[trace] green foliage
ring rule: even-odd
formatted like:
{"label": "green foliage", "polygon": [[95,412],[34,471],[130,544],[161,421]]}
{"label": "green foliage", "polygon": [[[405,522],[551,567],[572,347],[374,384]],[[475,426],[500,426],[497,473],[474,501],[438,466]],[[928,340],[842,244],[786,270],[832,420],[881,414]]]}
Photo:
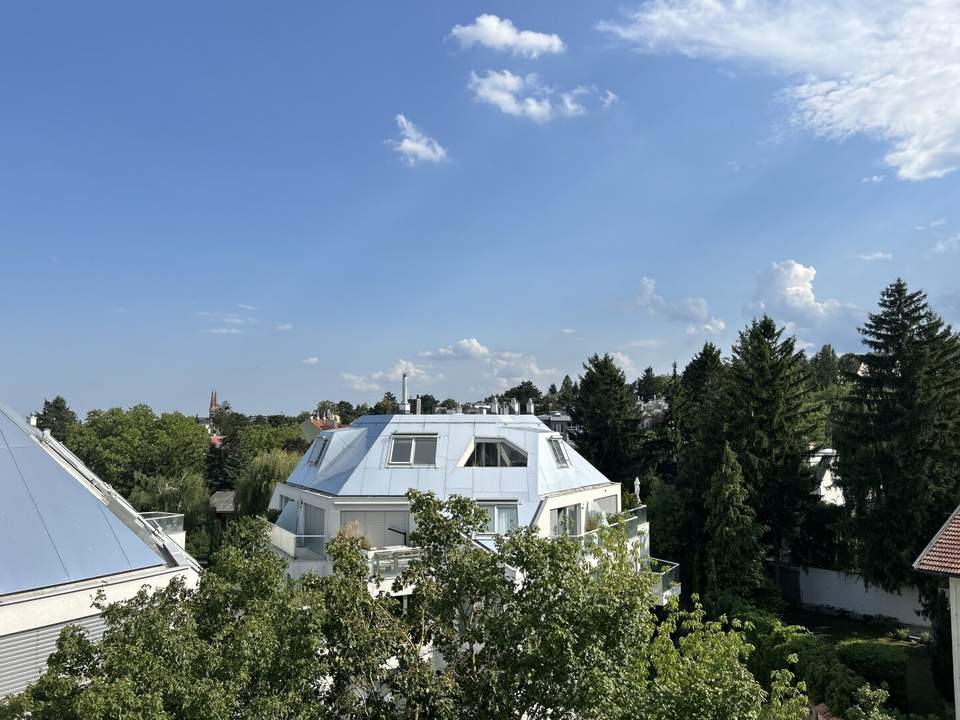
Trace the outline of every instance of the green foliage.
{"label": "green foliage", "polygon": [[238,431],[237,440],[240,452],[247,458],[254,458],[259,455],[275,450],[282,450],[287,452],[303,454],[310,445],[304,438],[298,424],[290,423],[279,425],[257,423],[247,425]]}
{"label": "green foliage", "polygon": [[78,420],[76,413],[70,409],[63,397],[59,395],[51,400],[44,400],[43,407],[37,414],[37,426],[42,430],[49,430],[54,438],[65,444],[69,444],[71,433],[77,428]]}
{"label": "green foliage", "polygon": [[276,484],[285,481],[299,461],[299,455],[275,448],[256,456],[242,471],[236,483],[235,491],[236,512],[241,515],[261,515],[265,513]]}
{"label": "green foliage", "polygon": [[634,394],[623,373],[610,355],[594,355],[585,362],[572,412],[573,425],[578,428],[576,439],[578,451],[611,480],[630,483],[638,470],[641,431]]}
{"label": "green foliage", "polygon": [[907,708],[907,698],[906,677],[908,658],[906,651],[902,646],[876,641],[859,640],[840,643],[838,650],[840,661],[878,688],[882,686],[889,692],[891,702],[898,707]]}
{"label": "green foliage", "polygon": [[929,309],[924,292],[911,292],[901,279],[881,291],[879,313],[870,314],[861,332],[867,351],[858,357],[866,371],[847,376],[850,391],[843,405],[838,443],[840,479],[858,540],[859,565],[866,578],[890,591],[918,578],[911,571],[912,562],[956,506],[960,484],[960,339]]}
{"label": "green foliage", "polygon": [[520,383],[502,392],[499,397],[504,400],[517,399],[521,405],[522,411],[527,400],[532,400],[539,406],[543,396],[539,388],[531,380],[525,380]]}
{"label": "green foliage", "polygon": [[931,628],[930,639],[928,647],[934,683],[940,694],[945,698],[955,700],[954,696],[953,679],[952,636],[950,610],[947,591],[939,588],[933,596],[931,604]]}
{"label": "green foliage", "polygon": [[658,375],[653,371],[653,368],[648,366],[644,371],[643,375],[637,380],[635,386],[637,395],[640,400],[647,401],[652,400],[655,396],[663,396],[670,376]]}
{"label": "green foliage", "polygon": [[134,485],[129,497],[130,502],[139,512],[158,511],[184,514],[184,524],[187,531],[203,527],[209,515],[209,497],[204,479],[198,472],[188,472],[175,476],[149,476],[139,472],[134,473]]}
{"label": "green foliage", "polygon": [[373,406],[370,412],[375,415],[389,415],[399,413],[399,407],[397,399],[392,392],[387,391],[382,399]]}

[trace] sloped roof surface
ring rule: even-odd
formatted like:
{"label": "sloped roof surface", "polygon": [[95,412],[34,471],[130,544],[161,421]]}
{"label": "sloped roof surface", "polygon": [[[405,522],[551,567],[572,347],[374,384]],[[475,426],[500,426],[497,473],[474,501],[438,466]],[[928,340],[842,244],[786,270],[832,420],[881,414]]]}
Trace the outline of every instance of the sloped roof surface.
{"label": "sloped roof surface", "polygon": [[960,576],[960,507],[948,519],[914,563],[913,568],[919,571],[954,576]]}
{"label": "sloped roof surface", "polygon": [[39,439],[39,433],[25,424],[16,413],[0,405],[0,595],[35,589],[165,564],[160,554],[136,534],[99,499],[90,485],[77,477],[61,464]]}
{"label": "sloped roof surface", "polygon": [[[362,497],[400,497],[411,489],[434,492],[442,497],[458,494],[477,499],[518,499],[520,508],[520,522],[530,521],[541,496],[611,482],[568,444],[564,446],[571,465],[565,468],[558,467],[547,441],[560,436],[531,415],[455,415],[415,415],[363,416],[346,428],[322,432],[314,443],[325,441],[329,443],[318,466],[309,462],[315,453],[312,445],[286,482],[290,484],[337,496]],[[388,467],[387,462],[391,435],[406,433],[436,434],[437,438],[436,466],[431,467]],[[475,440],[502,438],[527,453],[527,467],[463,467],[462,461],[472,448]]]}

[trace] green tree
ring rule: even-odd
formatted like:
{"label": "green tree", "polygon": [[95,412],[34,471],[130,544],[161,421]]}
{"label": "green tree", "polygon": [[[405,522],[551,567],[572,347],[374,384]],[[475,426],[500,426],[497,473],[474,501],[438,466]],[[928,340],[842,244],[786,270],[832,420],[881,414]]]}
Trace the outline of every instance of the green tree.
{"label": "green tree", "polygon": [[188,533],[202,529],[206,526],[209,515],[209,497],[205,480],[200,473],[190,472],[169,476],[149,476],[137,471],[134,475],[134,485],[129,498],[131,504],[140,512],[157,511],[184,514],[184,526]]}
{"label": "green tree", "polygon": [[825,344],[810,360],[810,366],[813,385],[818,390],[824,390],[834,387],[839,383],[840,371],[839,358],[830,344]]}
{"label": "green tree", "polygon": [[579,388],[572,410],[573,425],[577,427],[576,444],[578,451],[608,478],[624,483],[631,489],[632,481],[638,470],[641,431],[635,396],[622,371],[608,353],[601,357],[595,354],[583,366],[585,373],[580,377]]}
{"label": "green tree", "polygon": [[69,444],[70,436],[78,424],[78,419],[76,414],[67,404],[62,396],[58,395],[51,400],[44,400],[42,410],[37,413],[37,426],[42,430],[49,430],[54,437],[65,444]]}
{"label": "green tree", "polygon": [[520,403],[522,411],[527,401],[532,400],[538,407],[543,397],[542,393],[538,387],[530,380],[525,380],[520,383],[504,391],[499,397],[503,400],[517,399]]}
{"label": "green tree", "polygon": [[458,407],[459,403],[455,399],[451,398],[447,398],[439,404],[448,410],[454,410]]}
{"label": "green tree", "polygon": [[575,404],[578,391],[578,385],[571,379],[569,375],[565,375],[562,381],[557,397],[558,406],[557,409],[564,412],[570,413]]}
{"label": "green tree", "polygon": [[652,367],[648,366],[641,377],[636,381],[636,393],[639,399],[645,401],[649,401],[658,396],[662,396],[669,381],[669,377],[655,374]]}
{"label": "green tree", "polygon": [[387,391],[382,399],[373,406],[372,410],[372,414],[379,415],[389,415],[399,413],[399,407],[397,399],[392,392]]}
{"label": "green tree", "polygon": [[742,468],[745,483],[759,522],[766,528],[766,542],[779,568],[782,549],[795,537],[806,515],[815,502],[816,480],[806,461],[822,427],[822,408],[810,391],[809,370],[802,352],[796,350],[794,337],[783,338],[783,331],[767,315],[739,333],[738,341],[733,348],[730,375],[728,405],[731,416],[729,438]]}
{"label": "green tree", "polygon": [[361,413],[358,413],[357,409],[348,401],[339,401],[336,405],[335,412],[339,415],[341,424],[348,425],[352,423]]}
{"label": "green tree", "polygon": [[715,381],[723,374],[725,367],[721,358],[720,349],[711,342],[706,342],[699,352],[695,354],[683,371],[681,381],[684,392],[690,399],[696,399],[704,393],[709,385]]}
{"label": "green tree", "polygon": [[928,306],[924,292],[911,290],[899,279],[881,292],[879,313],[871,313],[860,331],[867,351],[857,357],[866,369],[846,376],[850,391],[843,405],[838,441],[839,474],[847,506],[850,510],[859,543],[860,566],[867,579],[891,590],[916,579],[910,565],[957,504],[960,488],[960,340]]}
{"label": "green tree", "polygon": [[425,414],[434,414],[439,404],[437,398],[430,394],[424,394],[419,396],[421,404],[421,411]]}
{"label": "green tree", "polygon": [[276,483],[285,481],[290,475],[300,459],[299,455],[275,448],[256,456],[242,471],[235,485],[236,494],[235,499],[237,513],[243,515],[260,515],[265,514]]}
{"label": "green tree", "polygon": [[763,564],[764,554],[761,542],[762,529],[758,524],[744,484],[740,466],[730,446],[726,442],[717,471],[712,476],[705,500],[707,545],[705,574],[707,587],[710,594],[726,593],[748,598],[764,584]]}

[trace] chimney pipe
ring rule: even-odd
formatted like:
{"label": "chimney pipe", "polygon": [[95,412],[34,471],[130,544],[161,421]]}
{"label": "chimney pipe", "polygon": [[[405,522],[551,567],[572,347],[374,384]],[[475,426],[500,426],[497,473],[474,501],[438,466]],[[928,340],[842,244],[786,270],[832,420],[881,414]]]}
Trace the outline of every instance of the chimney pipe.
{"label": "chimney pipe", "polygon": [[519,400],[516,398],[511,398],[510,405],[510,409],[512,414],[520,414],[520,409]]}
{"label": "chimney pipe", "polygon": [[422,400],[419,394],[416,398],[416,414],[418,415],[422,414]]}
{"label": "chimney pipe", "polygon": [[497,396],[494,396],[491,402],[490,407],[490,413],[495,415],[500,413],[499,406],[499,402]]}
{"label": "chimney pipe", "polygon": [[532,399],[528,399],[526,405],[526,413],[530,415],[534,415],[535,413],[534,403]]}
{"label": "chimney pipe", "polygon": [[407,373],[402,373],[401,398],[399,408],[400,413],[405,414],[409,412],[408,394],[407,385]]}

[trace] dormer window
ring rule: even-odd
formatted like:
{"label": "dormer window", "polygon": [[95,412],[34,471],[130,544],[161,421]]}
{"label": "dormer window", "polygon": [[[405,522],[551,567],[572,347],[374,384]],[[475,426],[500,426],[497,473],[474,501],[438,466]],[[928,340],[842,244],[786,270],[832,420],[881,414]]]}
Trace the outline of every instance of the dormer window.
{"label": "dormer window", "polygon": [[393,435],[389,455],[388,466],[395,467],[432,467],[436,465],[437,435]]}
{"label": "dormer window", "polygon": [[489,440],[476,440],[472,451],[464,464],[465,467],[527,467],[527,454],[512,444],[502,439],[491,439]]}
{"label": "dormer window", "polygon": [[321,463],[327,447],[329,444],[329,436],[318,435],[315,440],[307,463],[318,467]]}
{"label": "dormer window", "polygon": [[558,467],[563,468],[568,468],[570,464],[561,438],[556,437],[548,439],[555,460]]}

